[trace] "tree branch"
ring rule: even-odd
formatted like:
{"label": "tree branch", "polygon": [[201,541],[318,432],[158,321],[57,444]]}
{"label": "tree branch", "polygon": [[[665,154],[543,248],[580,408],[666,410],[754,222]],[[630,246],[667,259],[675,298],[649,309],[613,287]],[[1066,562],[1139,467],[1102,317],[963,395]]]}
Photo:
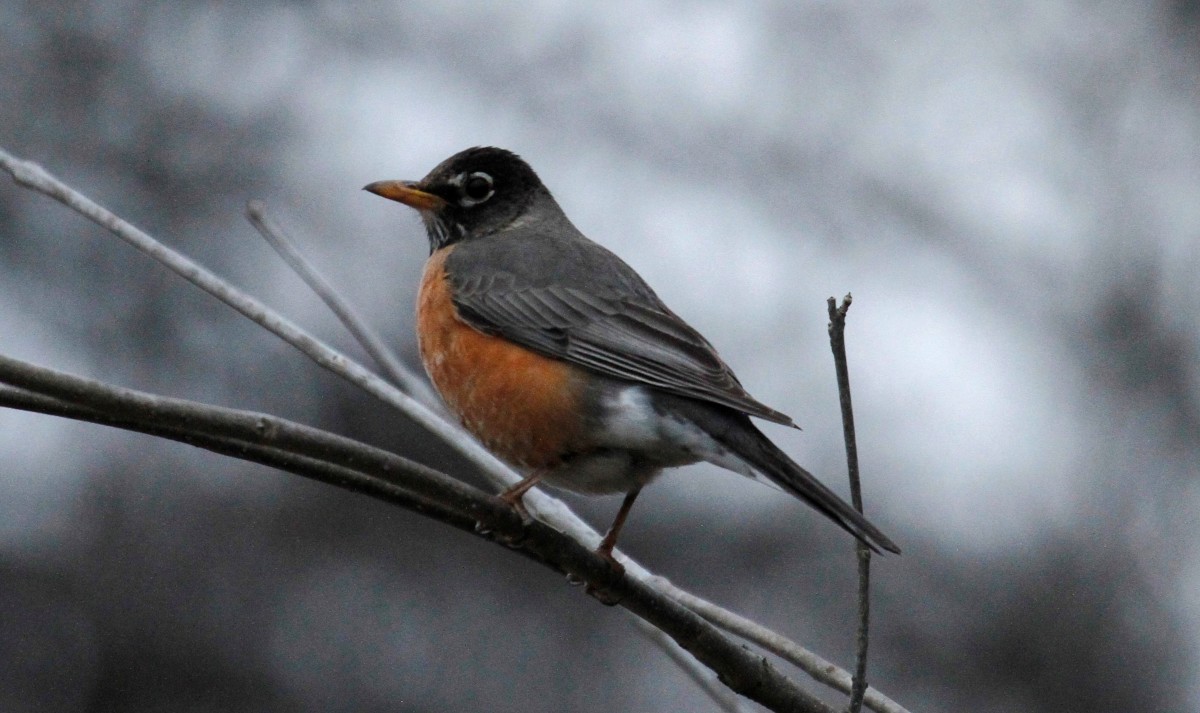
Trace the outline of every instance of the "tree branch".
{"label": "tree branch", "polygon": [[633,622],[638,629],[669,658],[692,679],[692,680],[719,708],[727,713],[743,713],[744,709],[739,699],[727,688],[721,685],[718,679],[714,678],[710,672],[701,668],[697,660],[689,655],[659,630],[643,620],[634,618]]}
{"label": "tree branch", "polygon": [[[858,512],[863,513],[863,503],[859,473],[856,439],[844,337],[845,319],[853,297],[848,293],[839,307],[833,297],[828,298],[829,332],[838,383],[852,502]],[[867,687],[866,673],[869,638],[869,617],[870,609],[869,588],[871,551],[860,541],[856,541],[859,580],[858,595],[858,623],[856,639],[856,665],[848,709],[849,713],[859,713]]]}
{"label": "tree branch", "polygon": [[450,510],[449,522],[464,530],[468,519],[475,534],[525,551],[554,570],[584,583],[670,635],[682,647],[718,674],[719,679],[733,690],[775,711],[833,712],[824,703],[779,673],[770,662],[727,639],[717,629],[686,607],[666,597],[641,580],[622,575],[592,549],[538,521],[526,522],[500,498],[488,495],[449,476],[390,453],[342,437],[276,417],[158,396],[73,376],[0,355],[0,381],[19,388],[0,391],[3,402],[121,426],[169,437],[247,460],[255,460],[406,507],[414,503],[408,492],[421,496],[418,505],[431,500],[434,506],[413,509],[432,518]]}
{"label": "tree branch", "polygon": [[365,482],[361,472],[278,448],[167,425],[150,420],[139,420],[95,409],[5,384],[0,384],[0,406],[67,418],[146,434],[176,441],[240,459],[260,463],[356,492],[369,492],[374,488],[380,488],[377,497],[440,521],[462,530],[474,533],[477,522],[458,510],[420,496],[390,482],[379,485]]}
{"label": "tree branch", "polygon": [[254,199],[247,204],[246,213],[248,220],[275,251],[330,309],[390,379],[407,393],[428,407],[440,410],[439,401],[425,381],[419,377],[399,360],[367,322],[359,318],[350,304],[309,262],[294,245],[277,221],[267,214],[265,203]]}
{"label": "tree branch", "polygon": [[[818,681],[847,695],[851,693],[853,682],[851,674],[793,641],[745,617],[730,611],[686,591],[673,587],[663,576],[656,576],[660,589],[674,592],[673,597],[682,604],[723,630],[751,642],[796,666]],[[869,687],[865,692],[864,704],[870,709],[879,713],[910,713],[907,709],[874,688]]]}

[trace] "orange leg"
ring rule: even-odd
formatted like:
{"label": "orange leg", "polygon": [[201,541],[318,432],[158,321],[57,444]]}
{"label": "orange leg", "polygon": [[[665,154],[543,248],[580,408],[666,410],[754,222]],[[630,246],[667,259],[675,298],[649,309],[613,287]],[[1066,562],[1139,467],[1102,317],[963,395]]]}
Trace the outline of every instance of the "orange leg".
{"label": "orange leg", "polygon": [[597,553],[611,562],[615,568],[624,569],[613,557],[612,552],[616,544],[618,536],[641,489],[641,485],[636,487],[627,493],[614,521],[605,535],[597,549]]}
{"label": "orange leg", "polygon": [[544,471],[536,470],[529,474],[519,482],[502,492],[499,497],[517,511],[526,521],[530,517],[522,502],[523,496],[531,489],[540,482],[544,475]]}

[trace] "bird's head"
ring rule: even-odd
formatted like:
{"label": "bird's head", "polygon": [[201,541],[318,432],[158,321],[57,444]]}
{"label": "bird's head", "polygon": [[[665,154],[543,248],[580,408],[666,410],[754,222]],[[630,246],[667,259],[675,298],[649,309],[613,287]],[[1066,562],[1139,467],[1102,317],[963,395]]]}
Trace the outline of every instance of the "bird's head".
{"label": "bird's head", "polygon": [[445,160],[419,181],[379,181],[365,186],[364,190],[402,203],[418,210],[426,226],[432,250],[461,241],[486,236],[510,226],[522,218],[543,198],[553,205],[553,199],[531,167],[515,153],[494,147],[478,147],[462,151]]}

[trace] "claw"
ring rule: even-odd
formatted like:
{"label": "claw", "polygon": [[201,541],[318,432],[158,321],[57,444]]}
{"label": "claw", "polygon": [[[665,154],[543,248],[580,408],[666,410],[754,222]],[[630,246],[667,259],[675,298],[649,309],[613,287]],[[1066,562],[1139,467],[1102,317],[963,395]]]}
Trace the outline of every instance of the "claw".
{"label": "claw", "polygon": [[[613,606],[621,602],[621,597],[609,589],[601,588],[589,583],[585,589],[585,593],[607,606]],[[596,552],[608,562],[616,578],[624,578],[626,571],[625,567],[613,557],[611,543],[607,548],[603,542]]]}
{"label": "claw", "polygon": [[523,503],[523,495],[540,481],[544,474],[542,471],[534,471],[521,481],[500,494],[499,498],[515,509],[526,526],[533,520]]}
{"label": "claw", "polygon": [[524,492],[517,492],[507,491],[498,497],[515,510],[521,518],[524,525],[528,525],[534,520],[523,503],[523,498]]}

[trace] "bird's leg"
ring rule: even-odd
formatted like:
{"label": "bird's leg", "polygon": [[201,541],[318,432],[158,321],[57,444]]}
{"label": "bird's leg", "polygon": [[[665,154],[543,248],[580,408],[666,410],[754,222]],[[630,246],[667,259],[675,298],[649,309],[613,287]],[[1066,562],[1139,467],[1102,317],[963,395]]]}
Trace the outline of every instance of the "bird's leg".
{"label": "bird's leg", "polygon": [[531,518],[522,501],[524,494],[534,487],[544,476],[545,470],[534,470],[519,482],[501,493],[498,497],[515,509],[524,521],[528,522]]}
{"label": "bird's leg", "polygon": [[612,524],[597,549],[597,553],[608,560],[617,571],[623,572],[624,568],[614,557],[612,553],[617,541],[618,536],[639,493],[642,486],[638,485],[627,493],[619,510]]}
{"label": "bird's leg", "polygon": [[[624,566],[618,562],[612,554],[620,531],[641,489],[640,484],[628,492],[612,524],[595,552],[608,561],[614,572],[618,577],[622,577],[625,572]],[[620,597],[611,591],[589,584],[584,592],[606,605],[611,606],[619,603]]]}

